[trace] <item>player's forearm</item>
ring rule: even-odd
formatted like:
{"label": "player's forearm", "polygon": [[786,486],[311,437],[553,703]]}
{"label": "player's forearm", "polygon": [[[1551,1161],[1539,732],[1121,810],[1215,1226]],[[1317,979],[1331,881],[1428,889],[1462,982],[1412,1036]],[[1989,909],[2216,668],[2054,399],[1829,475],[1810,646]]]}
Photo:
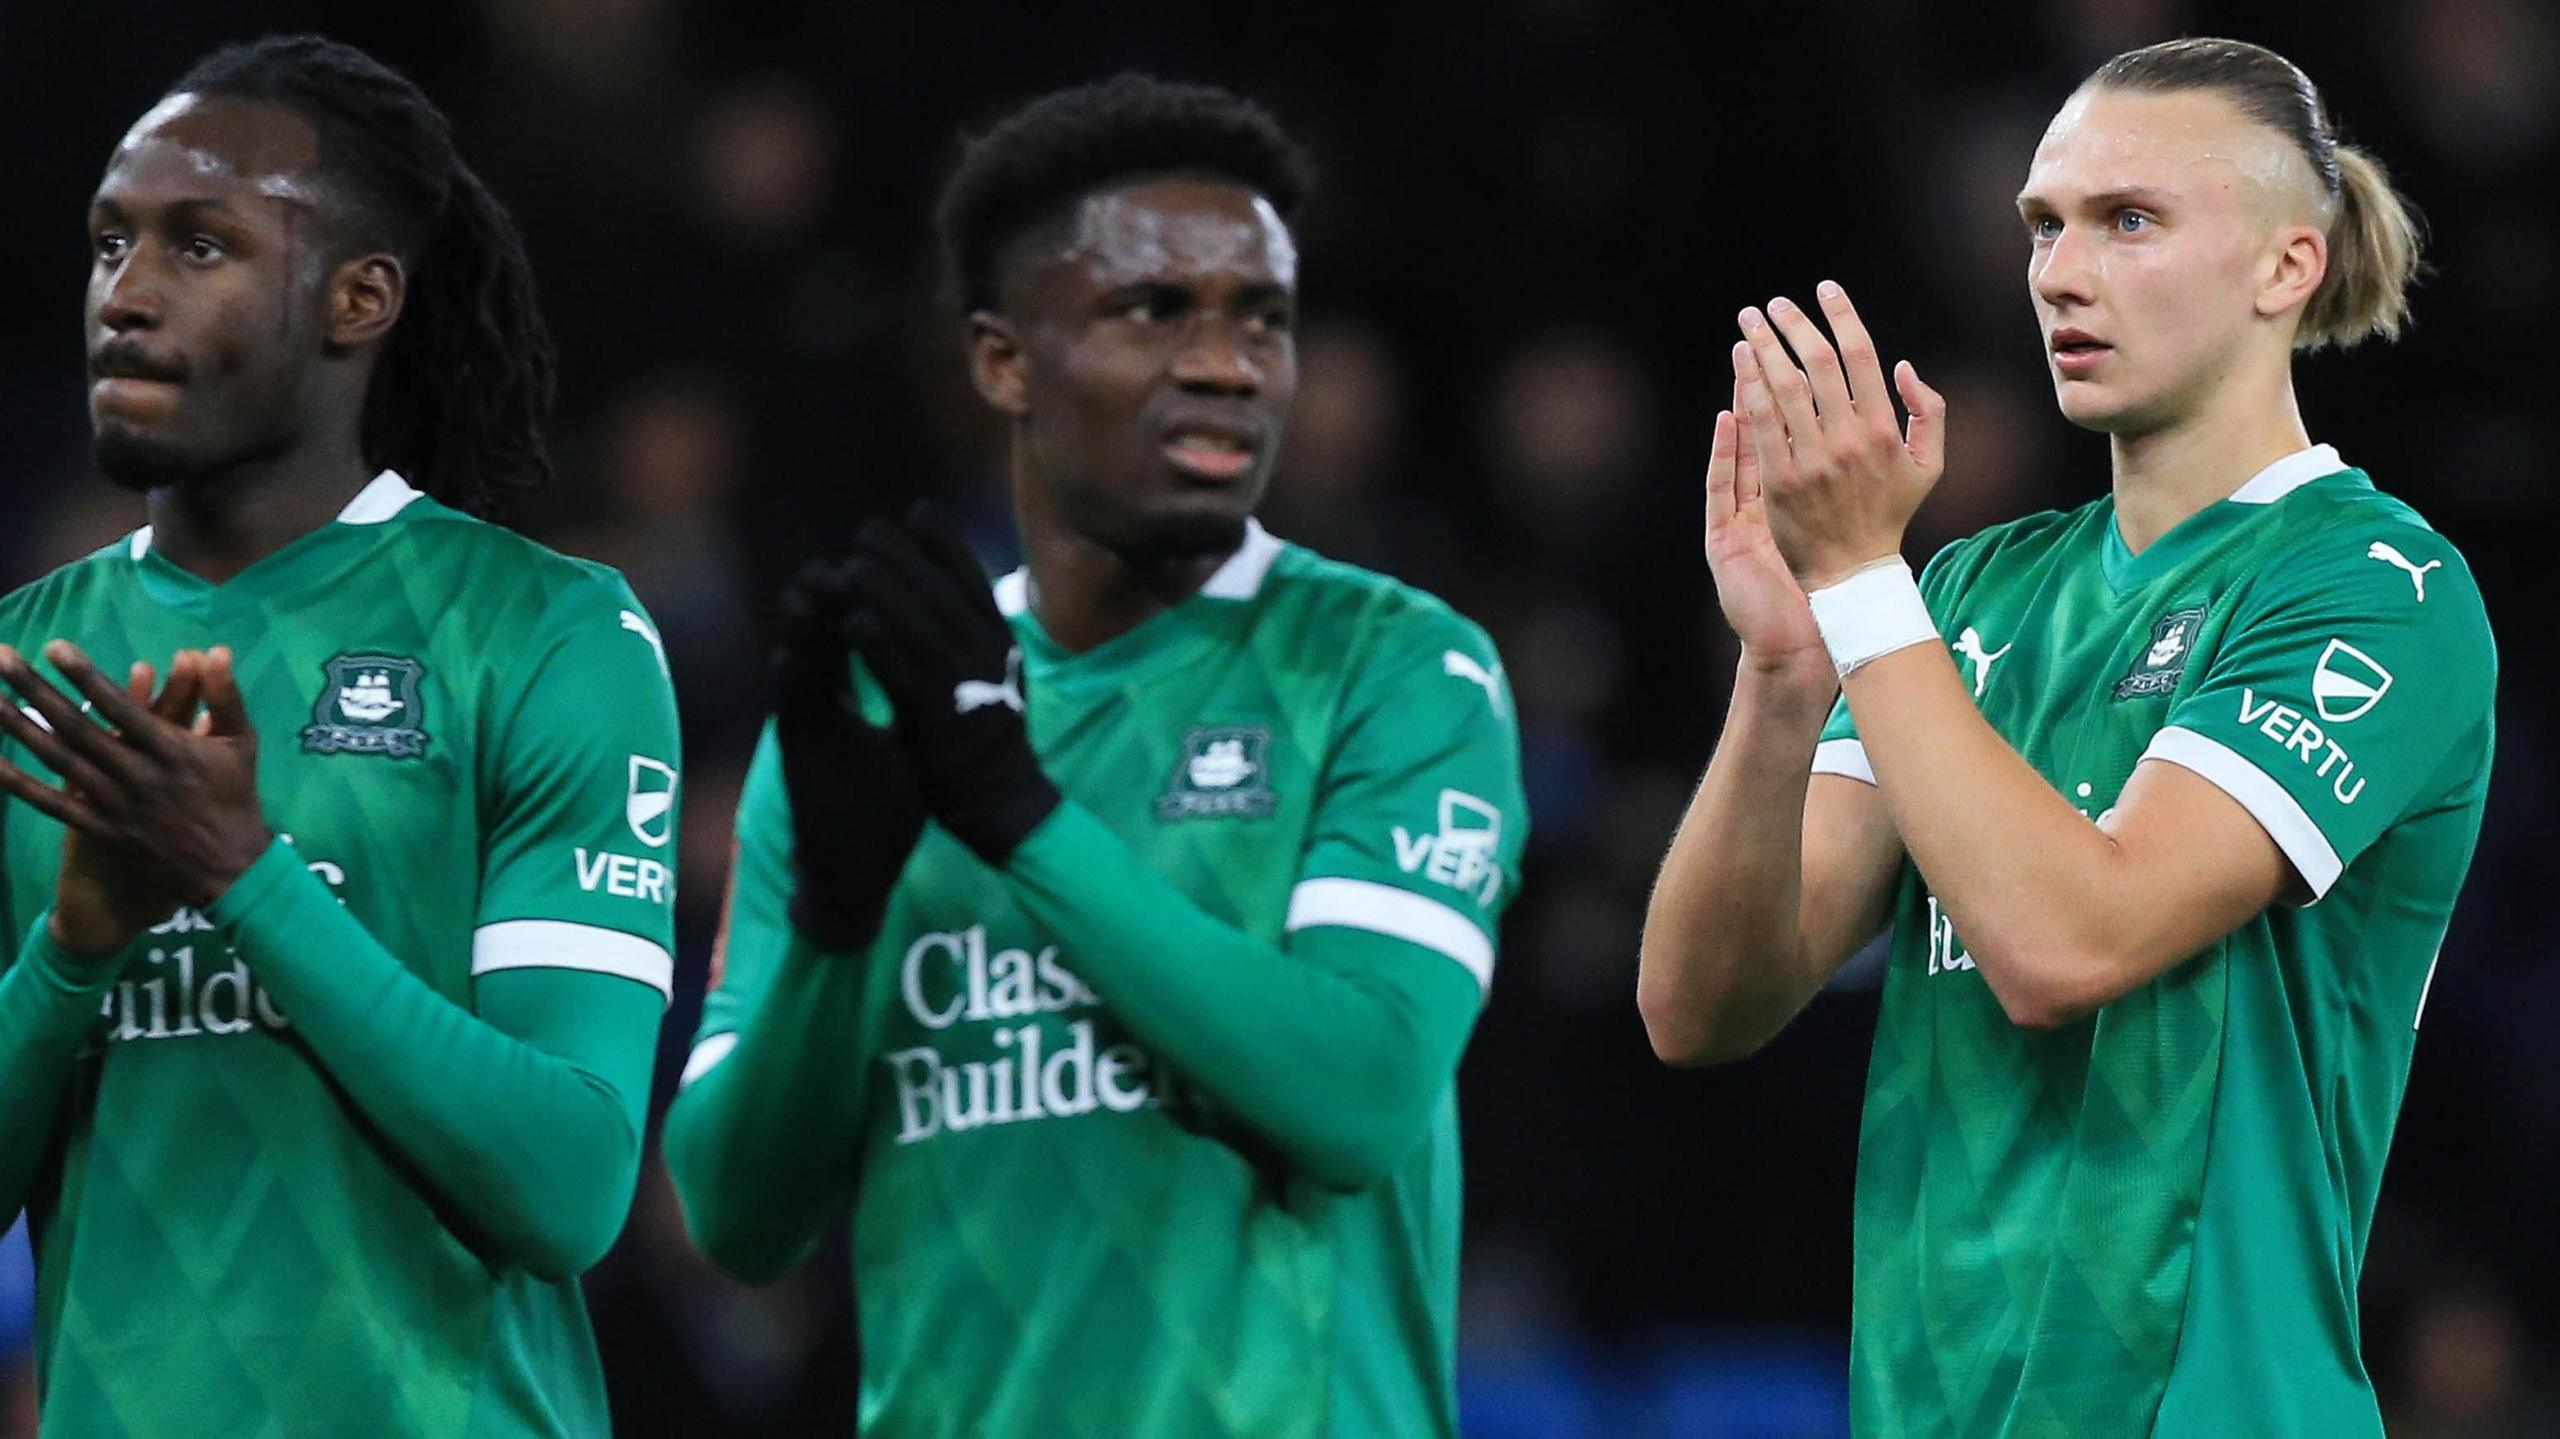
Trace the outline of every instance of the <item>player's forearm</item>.
{"label": "player's forearm", "polygon": [[99,1015],[114,972],[103,969],[91,977],[50,942],[41,920],[0,982],[0,1215],[13,1214],[26,1205],[27,1191],[59,1124],[62,1098],[80,1045]]}
{"label": "player's forearm", "polygon": [[1664,861],[1650,901],[1640,949],[1637,1002],[1656,1054],[1673,1065],[1705,1064],[1742,1057],[1766,1042],[1809,1000],[1827,971],[1802,955],[1801,914],[1804,813],[1811,763],[1834,693],[1827,668],[1786,678],[1763,674],[1745,666],[1737,677],[1723,735]]}
{"label": "player's forearm", "polygon": [[[687,1082],[667,1116],[662,1145],[690,1235],[700,1250],[726,1272],[749,1283],[768,1283],[801,1262],[852,1189],[863,1101],[859,1062],[848,1062],[847,1051],[859,1045],[862,958],[818,953],[792,933],[765,992],[735,1031],[705,1040],[695,1053],[712,1057],[710,1067]],[[725,1055],[707,1049],[725,1043]]]}
{"label": "player's forearm", "polygon": [[2129,860],[2109,834],[2075,808],[1982,718],[1961,676],[1943,648],[1922,644],[1887,655],[1854,671],[1844,685],[1868,757],[1898,832],[1936,900],[1960,932],[1973,962],[2014,1020],[2034,1028],[2064,1023],[2111,1001],[2158,968],[2150,938],[2160,931]]}
{"label": "player's forearm", "polygon": [[621,1229],[635,1188],[646,1093],[627,1093],[595,1072],[516,1038],[432,990],[389,953],[279,841],[209,912],[356,1107],[415,1167],[440,1200],[467,1219],[504,1259],[548,1280],[572,1277],[601,1258]]}
{"label": "player's forearm", "polygon": [[[1480,1000],[1475,978],[1457,963],[1405,942],[1354,930],[1310,929],[1288,952],[1222,922],[1142,864],[1101,821],[1069,800],[1023,843],[1005,869],[1016,896],[1042,927],[1057,937],[1073,965],[1138,1040],[1300,1170],[1329,1187],[1351,1189],[1375,1182],[1412,1149],[1451,1081]],[[1328,964],[1326,945],[1339,946],[1345,958],[1369,958],[1362,946],[1394,947],[1385,964]]]}

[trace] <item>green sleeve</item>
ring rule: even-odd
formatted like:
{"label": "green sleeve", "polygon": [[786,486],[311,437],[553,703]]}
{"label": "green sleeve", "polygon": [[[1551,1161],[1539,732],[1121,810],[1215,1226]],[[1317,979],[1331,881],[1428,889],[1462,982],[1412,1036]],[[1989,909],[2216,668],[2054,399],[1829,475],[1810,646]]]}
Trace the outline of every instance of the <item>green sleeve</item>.
{"label": "green sleeve", "polygon": [[1381,1178],[1421,1138],[1429,1113],[1447,1090],[1484,993],[1465,967],[1414,954],[1411,943],[1355,928],[1327,926],[1301,932],[1284,948],[1243,933],[1207,912],[1137,860],[1106,825],[1069,800],[1020,847],[1007,869],[1020,904],[1077,958],[1078,970],[1133,1035],[1288,1161],[1330,1188],[1358,1189]]}
{"label": "green sleeve", "polygon": [[1093,814],[1070,800],[1022,845],[1006,868],[1018,901],[1075,956],[1077,968],[1128,1029],[1232,1117],[1317,1181],[1346,1190],[1377,1181],[1413,1147],[1445,1094],[1492,977],[1499,915],[1515,894],[1526,828],[1515,714],[1499,660],[1480,630],[1442,609],[1424,608],[1394,618],[1358,648],[1336,738],[1324,764],[1309,845],[1279,943],[1236,930],[1151,871]]}
{"label": "green sleeve", "polygon": [[41,918],[0,980],[0,1127],[0,1203],[0,1214],[14,1214],[25,1206],[28,1190],[52,1140],[76,1054],[98,1018],[115,972],[106,969],[93,981],[76,980],[77,964],[51,943]]}
{"label": "green sleeve", "polygon": [[384,948],[280,839],[206,914],[241,955],[351,1102],[411,1164],[438,1199],[483,1238],[498,1260],[550,1280],[570,1278],[600,1258],[620,1231],[635,1187],[661,994],[649,986],[606,975],[532,964],[485,976],[475,983],[476,1013],[438,994]]}
{"label": "green sleeve", "polygon": [[2497,666],[2494,645],[2477,585],[2459,554],[2441,535],[2420,526],[2394,522],[2341,527],[2297,542],[2283,563],[2260,572],[2194,688],[2176,703],[2145,754],[2194,771],[2244,805],[2275,840],[2315,901],[2390,826],[2471,780],[2488,764]]}
{"label": "green sleeve", "polygon": [[748,1282],[768,1282],[799,1262],[852,1191],[866,1066],[855,1041],[862,1024],[863,958],[814,953],[789,925],[791,820],[774,732],[769,724],[750,768],[739,810],[736,860],[700,1033],[664,1131],[664,1152],[692,1239],[719,1267]]}
{"label": "green sleeve", "polygon": [[540,646],[495,730],[478,779],[488,826],[483,841],[473,974],[529,966],[566,967],[622,976],[668,993],[672,983],[676,844],[680,813],[680,742],[676,706],[653,624],[618,579],[607,576],[564,592],[540,622]]}

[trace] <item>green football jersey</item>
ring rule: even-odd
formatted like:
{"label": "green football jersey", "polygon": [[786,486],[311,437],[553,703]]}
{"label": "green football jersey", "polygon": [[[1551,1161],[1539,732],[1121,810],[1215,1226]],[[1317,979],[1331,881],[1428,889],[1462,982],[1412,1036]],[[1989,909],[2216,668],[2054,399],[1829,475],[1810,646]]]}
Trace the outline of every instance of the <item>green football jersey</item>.
{"label": "green football jersey", "polygon": [[[2062,795],[2102,819],[2140,761],[2161,760],[2197,773],[2243,805],[2275,840],[2298,877],[2298,894],[2095,1016],[2042,1033],[2010,1023],[1923,875],[1904,865],[1862,1127],[1856,1204],[1853,1403],[1861,1436],[2315,1436],[2342,1439],[2383,1433],[2360,1350],[2357,1290],[2374,1204],[2437,954],[2477,838],[2490,768],[2495,655],[2479,592],[2460,554],[2418,516],[2321,445],[2283,459],[2135,555],[2121,542],[2111,499],[1998,527],[1951,547],[1930,564],[1921,588],[1986,718]],[[1843,705],[1826,731],[1815,769],[1874,781]]]}
{"label": "green football jersey", "polygon": [[[1426,1135],[1378,1185],[1339,1193],[1287,1169],[1134,1037],[1078,973],[1078,957],[1033,924],[1005,881],[937,826],[929,826],[894,891],[864,970],[861,1028],[842,1043],[843,1082],[862,1096],[852,1254],[861,1325],[860,1411],[865,1435],[1225,1439],[1454,1435],[1454,1346],[1461,1184],[1453,1085],[1438,1098]],[[1413,965],[1459,965],[1489,985],[1498,917],[1515,890],[1526,825],[1515,718],[1499,662],[1485,634],[1433,597],[1273,539],[1259,527],[1196,596],[1082,655],[1058,648],[1031,613],[1021,572],[996,585],[1023,649],[1032,740],[1050,777],[1154,873],[1243,934],[1277,945],[1315,926],[1346,926],[1410,942]],[[721,1062],[786,945],[790,829],[776,748],[769,733],[742,803],[739,870],[722,961],[688,1079]]]}
{"label": "green football jersey", "polygon": [[[0,639],[34,656],[53,637],[74,640],[111,676],[140,659],[164,668],[177,649],[229,645],[259,744],[264,815],[371,934],[440,995],[469,1008],[476,975],[524,965],[590,970],[669,989],[678,736],[671,688],[653,625],[619,577],[446,508],[385,473],[333,522],[214,587],[161,557],[147,529],[0,601]],[[340,1090],[258,979],[199,912],[183,909],[134,945],[74,1072],[49,1161],[27,1201],[38,1255],[39,1370],[45,1435],[586,1436],[608,1432],[601,1375],[579,1289],[490,1262]],[[0,805],[0,963],[52,903],[62,830],[24,806]]]}

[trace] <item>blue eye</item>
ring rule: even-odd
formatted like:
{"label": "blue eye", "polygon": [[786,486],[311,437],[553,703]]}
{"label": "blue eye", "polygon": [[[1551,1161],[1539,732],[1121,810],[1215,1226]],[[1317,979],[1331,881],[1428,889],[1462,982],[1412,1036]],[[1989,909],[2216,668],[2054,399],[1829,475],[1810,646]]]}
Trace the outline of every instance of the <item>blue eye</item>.
{"label": "blue eye", "polygon": [[2134,233],[2146,227],[2150,222],[2149,217],[2137,211],[2126,210],[2118,214],[2118,226],[2122,233]]}
{"label": "blue eye", "polygon": [[2039,241],[2048,241],[2058,238],[2061,230],[2061,222],[2056,218],[2048,216],[2031,221],[2029,227],[2032,238]]}

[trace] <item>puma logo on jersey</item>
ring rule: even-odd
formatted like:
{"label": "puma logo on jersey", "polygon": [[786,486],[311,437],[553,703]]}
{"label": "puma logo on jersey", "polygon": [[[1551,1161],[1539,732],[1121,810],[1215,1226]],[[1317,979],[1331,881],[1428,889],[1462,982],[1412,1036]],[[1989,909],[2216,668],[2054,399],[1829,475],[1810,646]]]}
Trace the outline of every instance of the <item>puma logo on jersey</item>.
{"label": "puma logo on jersey", "polygon": [[2368,547],[2366,558],[2384,562],[2407,573],[2415,589],[2417,602],[2425,603],[2425,577],[2428,572],[2443,565],[2443,560],[2432,560],[2421,566],[2414,563],[2392,544],[2377,540]]}
{"label": "puma logo on jersey", "polygon": [[954,691],[955,712],[965,714],[993,705],[1003,705],[1021,714],[1026,708],[1020,684],[1022,653],[1017,645],[1009,650],[1006,659],[1006,676],[1000,684],[968,679],[958,683]]}
{"label": "puma logo on jersey", "polygon": [[1984,639],[1975,627],[1966,626],[1952,647],[1958,654],[1974,666],[1973,693],[1977,699],[1984,695],[1992,665],[2014,648],[2014,641],[1996,651],[1986,651]]}
{"label": "puma logo on jersey", "polygon": [[638,636],[651,646],[655,653],[663,674],[671,679],[671,669],[663,639],[644,617],[629,608],[620,611],[620,624],[622,629]]}
{"label": "puma logo on jersey", "polygon": [[1501,666],[1498,659],[1490,671],[1471,657],[1455,649],[1444,651],[1444,674],[1479,686],[1485,691],[1490,705],[1498,715],[1505,712],[1500,682]]}

